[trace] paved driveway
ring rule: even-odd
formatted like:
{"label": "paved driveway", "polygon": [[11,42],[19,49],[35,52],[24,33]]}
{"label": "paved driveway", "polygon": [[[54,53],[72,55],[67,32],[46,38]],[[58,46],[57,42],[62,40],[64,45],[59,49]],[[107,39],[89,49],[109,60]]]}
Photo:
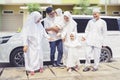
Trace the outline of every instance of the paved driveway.
{"label": "paved driveway", "polygon": [[93,72],[91,71],[87,72],[83,72],[82,69],[84,68],[84,64],[81,64],[80,69],[79,71],[74,71],[70,73],[65,70],[67,69],[63,67],[59,68],[57,67],[53,67],[50,65],[45,65],[45,71],[43,73],[35,72],[37,73],[33,76],[29,75],[27,77],[26,72],[24,69],[24,67],[10,67],[0,68],[1,73],[0,76],[0,80],[120,80],[120,59],[115,59],[115,60],[109,63],[100,63],[99,70],[100,71]]}

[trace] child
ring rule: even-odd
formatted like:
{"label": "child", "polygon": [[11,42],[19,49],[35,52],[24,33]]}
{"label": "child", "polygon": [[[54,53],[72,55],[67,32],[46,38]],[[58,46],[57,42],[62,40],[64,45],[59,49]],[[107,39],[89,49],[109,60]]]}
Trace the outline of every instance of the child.
{"label": "child", "polygon": [[79,48],[81,47],[80,41],[79,43],[76,37],[76,35],[73,31],[70,35],[70,37],[68,41],[66,41],[65,45],[68,49],[68,54],[66,64],[68,73],[69,72],[73,71],[71,70],[73,69],[78,70],[79,61],[79,57],[78,54],[79,56],[78,49]]}

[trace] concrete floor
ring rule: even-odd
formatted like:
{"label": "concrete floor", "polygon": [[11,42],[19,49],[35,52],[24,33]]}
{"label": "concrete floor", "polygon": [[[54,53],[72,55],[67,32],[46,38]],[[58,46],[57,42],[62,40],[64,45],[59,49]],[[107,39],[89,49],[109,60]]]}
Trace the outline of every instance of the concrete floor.
{"label": "concrete floor", "polygon": [[107,63],[100,63],[99,70],[95,72],[90,71],[88,72],[84,72],[82,71],[84,67],[84,64],[81,64],[79,71],[73,71],[70,73],[66,71],[66,68],[62,67],[61,68],[57,67],[52,67],[51,65],[47,65],[44,67],[45,69],[43,73],[36,72],[35,75],[31,76],[32,75],[27,76],[26,74],[26,70],[25,72],[24,67],[8,67],[2,68],[1,66],[0,70],[1,74],[0,72],[0,80],[120,80],[120,59],[115,59],[114,61]]}

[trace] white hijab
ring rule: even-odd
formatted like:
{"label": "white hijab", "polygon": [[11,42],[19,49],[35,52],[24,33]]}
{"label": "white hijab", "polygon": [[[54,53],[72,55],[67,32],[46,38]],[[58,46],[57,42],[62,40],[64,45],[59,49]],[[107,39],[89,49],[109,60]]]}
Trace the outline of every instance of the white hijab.
{"label": "white hijab", "polygon": [[62,10],[63,9],[59,8],[55,10],[58,16],[62,16],[63,14],[62,15]]}
{"label": "white hijab", "polygon": [[64,21],[65,24],[70,24],[72,26],[73,25],[77,25],[77,24],[73,19],[71,13],[69,11],[65,11],[63,15],[68,17],[69,18],[69,22]]}
{"label": "white hijab", "polygon": [[23,27],[22,32],[23,35],[27,34],[28,35],[33,35],[33,33],[36,33],[36,28],[39,27],[42,29],[43,27],[40,21],[38,24],[37,22],[41,17],[42,19],[42,16],[39,12],[35,11],[33,12],[29,15],[27,20]]}
{"label": "white hijab", "polygon": [[69,11],[65,11],[63,15],[68,17],[69,19],[69,21],[67,23],[64,19],[62,25],[63,26],[63,30],[62,37],[66,36],[65,35],[69,37],[70,33],[73,32],[77,33],[77,24],[72,18],[72,16],[70,12]]}

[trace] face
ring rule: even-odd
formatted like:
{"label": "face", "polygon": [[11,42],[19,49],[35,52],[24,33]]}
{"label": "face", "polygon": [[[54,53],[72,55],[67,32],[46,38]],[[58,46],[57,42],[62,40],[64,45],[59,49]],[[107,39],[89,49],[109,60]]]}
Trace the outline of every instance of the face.
{"label": "face", "polygon": [[57,12],[55,10],[55,15],[58,16]]}
{"label": "face", "polygon": [[69,22],[69,18],[66,16],[64,16],[64,20],[67,22]]}
{"label": "face", "polygon": [[54,16],[55,18],[55,12],[53,11],[49,13],[48,12],[49,17],[53,18]]}
{"label": "face", "polygon": [[97,12],[94,12],[93,15],[94,19],[98,20],[100,16],[101,15]]}
{"label": "face", "polygon": [[73,34],[71,34],[70,37],[71,40],[74,40],[75,38]]}
{"label": "face", "polygon": [[36,22],[37,23],[39,23],[41,19],[40,17]]}

